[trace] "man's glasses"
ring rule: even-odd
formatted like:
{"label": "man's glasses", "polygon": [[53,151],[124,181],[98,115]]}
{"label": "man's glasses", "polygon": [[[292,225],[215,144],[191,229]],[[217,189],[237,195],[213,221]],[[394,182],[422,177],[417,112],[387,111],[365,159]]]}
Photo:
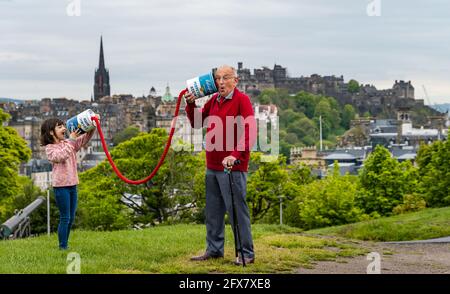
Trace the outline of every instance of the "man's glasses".
{"label": "man's glasses", "polygon": [[216,75],[215,80],[216,82],[227,81],[235,77],[231,75],[226,75],[222,77],[217,77]]}

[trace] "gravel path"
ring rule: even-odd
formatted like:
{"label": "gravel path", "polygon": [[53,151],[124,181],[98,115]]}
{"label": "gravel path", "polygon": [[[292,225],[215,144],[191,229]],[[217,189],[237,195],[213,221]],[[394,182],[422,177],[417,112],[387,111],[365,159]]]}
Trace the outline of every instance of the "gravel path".
{"label": "gravel path", "polygon": [[439,238],[424,240],[405,241],[397,242],[385,242],[385,244],[416,244],[435,243],[450,243],[450,237],[441,237],[443,238]]}
{"label": "gravel path", "polygon": [[[443,243],[441,239],[440,241],[424,242],[406,242],[388,243],[360,242],[360,246],[364,247],[371,252],[378,252],[380,255],[380,274],[450,274],[450,243]],[[317,262],[312,269],[299,268],[297,273],[304,274],[367,274],[367,268],[372,261],[367,259],[367,255],[350,258],[340,258],[336,261],[332,262]]]}

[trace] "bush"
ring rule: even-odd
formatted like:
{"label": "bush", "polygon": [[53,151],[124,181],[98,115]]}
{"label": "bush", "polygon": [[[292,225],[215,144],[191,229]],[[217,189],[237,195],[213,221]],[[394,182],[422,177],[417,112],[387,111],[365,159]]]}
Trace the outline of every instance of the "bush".
{"label": "bush", "polygon": [[95,193],[85,193],[85,191],[80,191],[78,214],[75,220],[78,227],[91,230],[116,230],[130,228],[132,223],[130,217],[131,211],[127,213],[125,206],[119,203],[117,198],[121,196],[116,195],[112,195],[100,191]]}
{"label": "bush", "polygon": [[[315,181],[302,187],[300,194],[297,198],[299,219],[303,228],[308,229],[316,228],[335,225],[340,225],[348,223],[357,222],[368,218],[356,204],[355,197],[357,190],[356,177],[348,175],[344,176],[340,176],[336,173],[320,181]],[[292,206],[291,209],[296,206]]]}
{"label": "bush", "polygon": [[399,205],[398,205],[393,209],[393,213],[396,214],[400,214],[410,212],[418,211],[423,209],[426,208],[426,202],[421,195],[414,193],[412,194],[407,194],[403,196],[403,203]]}
{"label": "bush", "polygon": [[377,146],[370,156],[366,160],[359,176],[360,182],[358,197],[359,206],[364,209],[365,213],[369,214],[376,213],[380,215],[391,215],[394,207],[402,204],[403,195],[412,193],[416,190],[418,182],[418,170],[412,165],[410,161],[399,163],[396,159],[392,157],[389,151],[384,146]]}
{"label": "bush", "polygon": [[419,167],[420,181],[419,187],[427,203],[427,207],[442,207],[450,205],[450,140],[444,141],[437,141],[430,145],[422,145],[419,150],[417,157],[417,162]]}

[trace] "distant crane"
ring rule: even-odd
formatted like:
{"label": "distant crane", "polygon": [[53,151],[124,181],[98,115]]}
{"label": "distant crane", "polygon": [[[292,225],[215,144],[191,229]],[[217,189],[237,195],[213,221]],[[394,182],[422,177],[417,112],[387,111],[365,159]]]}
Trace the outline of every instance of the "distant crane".
{"label": "distant crane", "polygon": [[425,95],[425,97],[430,108],[431,107],[435,105],[433,104],[432,104],[426,89],[424,85],[422,85],[423,90]]}
{"label": "distant crane", "polygon": [[[432,119],[436,119],[438,122],[438,140],[441,140],[441,138],[443,122],[444,121],[442,116],[433,116],[428,118]],[[436,104],[431,102],[430,98],[424,85],[422,85],[423,90],[429,107],[434,109],[438,111],[438,112],[442,112],[437,108],[436,109]]]}

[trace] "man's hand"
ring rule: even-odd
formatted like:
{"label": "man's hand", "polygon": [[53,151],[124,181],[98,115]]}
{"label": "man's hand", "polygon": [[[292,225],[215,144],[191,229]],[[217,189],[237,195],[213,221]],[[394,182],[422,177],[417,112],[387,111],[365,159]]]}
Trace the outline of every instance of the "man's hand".
{"label": "man's hand", "polygon": [[231,169],[233,167],[234,163],[237,159],[238,158],[234,158],[236,157],[230,155],[230,156],[225,157],[222,162],[223,166],[228,169]]}
{"label": "man's hand", "polygon": [[190,92],[186,92],[184,96],[186,103],[191,104],[195,102],[196,96],[195,96],[191,93]]}

